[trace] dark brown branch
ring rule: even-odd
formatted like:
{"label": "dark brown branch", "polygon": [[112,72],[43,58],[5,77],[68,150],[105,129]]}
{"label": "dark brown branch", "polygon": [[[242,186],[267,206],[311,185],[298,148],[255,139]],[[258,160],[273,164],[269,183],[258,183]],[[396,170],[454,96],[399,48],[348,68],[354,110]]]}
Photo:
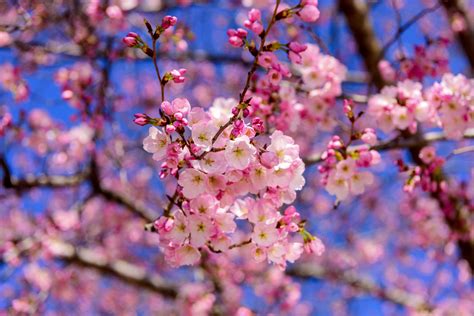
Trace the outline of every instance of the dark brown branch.
{"label": "dark brown branch", "polygon": [[0,167],[3,172],[3,186],[7,189],[13,189],[20,193],[26,190],[43,187],[52,188],[63,188],[82,185],[90,180],[94,193],[103,197],[108,200],[123,206],[139,216],[147,222],[150,222],[156,219],[153,211],[138,203],[134,199],[130,198],[123,194],[103,187],[100,182],[98,168],[96,164],[92,163],[90,168],[72,175],[65,176],[61,175],[54,176],[48,175],[33,176],[33,175],[22,178],[16,178],[11,175],[11,171],[4,157],[0,155]]}
{"label": "dark brown branch", "polygon": [[89,176],[89,171],[87,170],[81,171],[74,174],[65,176],[63,175],[28,175],[23,178],[17,178],[13,176],[4,156],[0,156],[0,167],[3,172],[3,186],[8,189],[14,189],[19,192],[37,187],[47,187],[52,188],[69,187],[81,185]]}
{"label": "dark brown branch", "polygon": [[410,293],[402,289],[393,287],[391,288],[385,288],[380,286],[372,280],[366,277],[361,276],[352,271],[333,271],[316,264],[312,263],[310,264],[299,264],[286,272],[290,275],[301,278],[309,278],[330,280],[339,283],[345,284],[363,292],[387,301],[409,308],[415,309],[421,311],[428,311],[432,310],[432,306],[422,298],[413,293]]}

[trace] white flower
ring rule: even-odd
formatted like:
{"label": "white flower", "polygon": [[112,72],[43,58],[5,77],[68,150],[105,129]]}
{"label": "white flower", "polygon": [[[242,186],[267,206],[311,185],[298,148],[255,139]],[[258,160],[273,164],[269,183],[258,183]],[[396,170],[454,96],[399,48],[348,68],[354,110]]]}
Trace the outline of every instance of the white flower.
{"label": "white flower", "polygon": [[242,136],[237,138],[233,141],[229,141],[225,149],[225,157],[229,165],[234,168],[240,170],[244,169],[253,161],[256,151],[255,147],[250,144],[250,139],[246,136]]}
{"label": "white flower", "polygon": [[347,198],[349,191],[348,181],[341,177],[340,178],[334,170],[329,176],[328,181],[326,185],[326,189],[331,195],[335,195],[337,198],[337,200],[341,201]]}
{"label": "white flower", "polygon": [[274,225],[257,224],[254,228],[252,236],[252,240],[256,245],[266,247],[273,245],[278,239],[278,231]]}
{"label": "white flower", "polygon": [[207,183],[207,178],[206,174],[194,169],[186,169],[181,173],[179,177],[178,184],[183,187],[183,193],[186,198],[191,199],[195,198],[206,191]]}
{"label": "white flower", "polygon": [[149,134],[143,141],[143,146],[144,150],[148,152],[153,154],[153,159],[158,161],[162,159],[166,156],[168,144],[171,142],[167,134],[164,133],[155,127],[149,127]]}
{"label": "white flower", "polygon": [[337,163],[336,169],[337,177],[345,179],[350,179],[353,175],[356,169],[356,167],[355,160],[348,158]]}
{"label": "white flower", "polygon": [[202,171],[203,171],[210,174],[221,173],[225,172],[226,170],[226,164],[227,166],[226,160],[222,151],[218,151],[220,152],[211,152],[209,153],[199,161],[199,165]]}
{"label": "white flower", "polygon": [[280,163],[276,167],[285,169],[291,166],[291,165],[299,156],[299,146],[295,144],[293,139],[289,136],[284,135],[281,131],[277,130],[270,136],[271,140],[271,143],[267,150],[276,154]]}
{"label": "white flower", "polygon": [[232,116],[232,108],[238,104],[236,100],[231,98],[225,99],[227,98],[216,98],[212,105],[209,109],[209,113],[212,119],[216,126],[221,126],[225,124]]}
{"label": "white flower", "polygon": [[209,219],[204,216],[200,215],[194,215],[196,214],[188,216],[189,230],[191,234],[191,244],[196,247],[201,247],[206,244],[206,243],[210,237],[214,232],[214,227],[212,223]]}
{"label": "white flower", "polygon": [[212,144],[212,139],[215,135],[219,129],[211,122],[201,122],[196,124],[192,128],[192,138],[195,144],[201,147],[205,150],[211,149]]}
{"label": "white flower", "polygon": [[368,172],[361,172],[357,173],[354,173],[350,179],[349,181],[351,194],[358,195],[363,193],[365,189],[365,187],[373,183],[373,177],[372,173]]}
{"label": "white flower", "polygon": [[193,265],[199,261],[201,257],[201,255],[199,251],[195,248],[190,245],[184,245],[176,250],[176,257],[177,265],[181,266],[182,265]]}

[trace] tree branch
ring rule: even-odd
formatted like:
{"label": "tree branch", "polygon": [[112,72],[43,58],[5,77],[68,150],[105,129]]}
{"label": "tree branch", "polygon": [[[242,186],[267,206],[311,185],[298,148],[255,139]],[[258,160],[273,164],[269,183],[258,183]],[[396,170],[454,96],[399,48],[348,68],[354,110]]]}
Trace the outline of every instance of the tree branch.
{"label": "tree branch", "polygon": [[473,19],[469,15],[468,11],[463,0],[439,0],[444,7],[450,21],[452,21],[457,18],[462,18],[465,24],[465,28],[458,32],[454,31],[461,46],[468,60],[470,65],[471,71],[474,75],[474,30]]}
{"label": "tree branch", "polygon": [[[396,149],[409,149],[414,148],[423,147],[433,142],[442,141],[450,141],[445,136],[443,132],[429,132],[419,137],[413,137],[409,138],[401,137],[400,136],[388,141],[382,141],[373,146],[370,147],[371,150],[384,151]],[[322,162],[321,153],[313,156],[309,157],[304,160],[306,166]],[[465,132],[464,139],[470,139],[474,138],[474,129],[470,129]],[[356,146],[350,146],[348,150],[357,150],[358,148],[367,147],[364,145],[358,145]]]}
{"label": "tree branch", "polygon": [[84,182],[89,177],[89,170],[84,170],[71,175],[63,176],[65,175],[41,175],[37,176],[33,175],[28,175],[23,178],[17,178],[13,176],[4,156],[0,156],[0,167],[3,171],[3,186],[8,189],[14,189],[19,192],[37,187],[47,187],[54,188],[78,186]]}
{"label": "tree branch", "polygon": [[351,32],[354,37],[358,47],[358,50],[364,61],[366,68],[370,75],[372,81],[379,90],[385,83],[381,74],[378,68],[379,57],[382,51],[378,41],[373,30],[367,5],[363,1],[351,0],[339,0],[339,9],[344,15]]}
{"label": "tree branch", "polygon": [[333,271],[312,263],[310,264],[298,264],[293,268],[288,270],[287,273],[292,276],[302,278],[309,278],[330,280],[339,283],[343,283],[363,292],[379,298],[405,307],[422,311],[429,311],[433,309],[433,307],[421,297],[398,288],[385,288],[380,286],[372,280],[366,277],[361,276],[352,271]]}
{"label": "tree branch", "polygon": [[[56,239],[51,239],[41,242],[46,242],[48,249],[52,254],[56,258],[75,265],[95,270],[100,273],[116,278],[128,284],[143,288],[168,298],[176,298],[178,294],[178,289],[173,285],[167,282],[157,275],[148,273],[145,269],[134,264],[121,260],[110,260],[93,250],[81,247],[76,247],[69,243]],[[18,242],[16,251],[20,254],[25,253],[35,247],[35,241],[31,238],[26,238]],[[3,256],[7,257],[12,254],[7,253]]]}

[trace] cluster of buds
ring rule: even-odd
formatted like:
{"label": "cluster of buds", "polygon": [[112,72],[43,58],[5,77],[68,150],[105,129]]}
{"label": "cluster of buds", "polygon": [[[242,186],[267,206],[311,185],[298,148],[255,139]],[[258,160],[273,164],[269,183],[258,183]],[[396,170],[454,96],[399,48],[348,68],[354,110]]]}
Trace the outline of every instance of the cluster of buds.
{"label": "cluster of buds", "polygon": [[244,123],[241,119],[237,119],[233,124],[233,128],[231,132],[231,136],[236,137],[237,137],[242,134],[243,134],[244,128]]}
{"label": "cluster of buds", "polygon": [[265,127],[264,122],[260,117],[254,117],[252,120],[252,126],[254,130],[258,133],[262,133],[265,131]]}
{"label": "cluster of buds", "polygon": [[174,69],[164,75],[163,80],[165,82],[172,81],[175,83],[182,83],[187,79],[183,76],[186,74],[187,70],[183,68],[182,68],[178,70],[176,69]]}
{"label": "cluster of buds", "polygon": [[175,98],[172,102],[166,101],[162,102],[161,107],[162,111],[170,118],[170,122],[166,125],[165,130],[168,134],[170,134],[179,129],[181,129],[188,125],[188,121],[186,117],[188,114],[191,108],[190,104],[188,100],[184,98]]}
{"label": "cluster of buds", "polygon": [[[144,23],[149,33],[153,40],[157,40],[161,35],[164,32],[172,26],[176,25],[177,21],[177,18],[173,16],[165,16],[162,20],[161,25],[158,25],[154,30],[150,23],[145,19]],[[141,38],[137,33],[133,32],[129,32],[121,41],[128,47],[133,48],[138,48],[142,50],[147,56],[153,57],[153,51]]]}
{"label": "cluster of buds", "polygon": [[248,104],[246,103],[242,103],[235,107],[233,107],[231,111],[234,116],[238,116],[241,110],[242,110],[242,116],[245,118],[249,116],[250,112],[250,111],[248,108]]}
{"label": "cluster of buds", "polygon": [[264,28],[262,24],[261,15],[261,14],[260,10],[254,8],[249,11],[248,15],[248,19],[244,21],[244,26],[256,34],[259,35],[263,32]]}
{"label": "cluster of buds", "polygon": [[229,42],[232,46],[237,47],[241,47],[244,45],[248,32],[241,28],[237,28],[239,29],[230,29],[226,32],[229,37]]}
{"label": "cluster of buds", "polygon": [[361,171],[360,168],[367,168],[380,162],[380,154],[374,150],[370,150],[367,146],[361,146],[353,150],[348,149],[341,138],[335,134],[328,144],[327,149],[322,156],[323,164],[318,167],[319,172],[323,175],[322,182],[326,189],[329,193],[336,196],[338,201],[344,200],[351,195],[361,195],[365,190],[365,188],[373,182],[373,175],[367,171]]}
{"label": "cluster of buds", "polygon": [[409,193],[413,192],[414,188],[419,185],[424,192],[432,192],[445,191],[447,184],[442,178],[441,169],[445,162],[444,158],[436,156],[435,148],[431,146],[427,146],[422,149],[419,154],[419,157],[423,164],[415,167],[411,168],[404,164],[402,160],[396,161],[400,172],[411,172],[404,186],[404,191]]}
{"label": "cluster of buds", "polygon": [[152,119],[147,115],[143,113],[137,113],[135,114],[134,115],[135,119],[132,121],[136,124],[140,126],[144,126],[150,123]]}

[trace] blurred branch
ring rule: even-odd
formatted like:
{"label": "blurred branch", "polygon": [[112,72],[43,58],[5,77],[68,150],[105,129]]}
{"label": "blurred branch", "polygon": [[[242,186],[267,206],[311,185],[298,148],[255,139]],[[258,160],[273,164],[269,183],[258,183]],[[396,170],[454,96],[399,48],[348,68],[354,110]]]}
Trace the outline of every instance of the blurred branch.
{"label": "blurred branch", "polygon": [[361,276],[352,271],[333,271],[316,264],[313,263],[309,264],[299,264],[287,271],[287,274],[295,277],[306,278],[323,279],[345,284],[363,292],[387,301],[409,308],[415,309],[421,311],[429,311],[433,309],[433,307],[421,297],[417,296],[417,295],[395,287],[387,288],[380,286],[372,280],[366,277]]}
{"label": "blurred branch", "polygon": [[118,192],[107,189],[101,187],[98,193],[108,200],[116,203],[123,206],[143,219],[148,222],[152,222],[158,217],[154,215],[154,212],[140,204],[136,202],[136,200]]}
{"label": "blurred branch", "polygon": [[[114,277],[126,283],[146,289],[164,296],[168,298],[176,298],[178,294],[177,288],[173,285],[164,281],[159,275],[147,273],[146,269],[122,260],[109,260],[104,256],[93,250],[81,247],[76,247],[69,243],[56,239],[50,239],[46,241],[44,239],[42,243],[47,245],[49,252],[56,258],[75,265],[87,268],[93,269],[102,274]],[[5,261],[9,261],[9,257],[14,257],[23,255],[35,249],[37,245],[37,241],[32,238],[25,238],[18,241],[13,254],[12,249],[4,254]]]}
{"label": "blurred branch", "polygon": [[345,17],[350,30],[355,39],[360,54],[375,86],[380,89],[385,83],[378,67],[379,56],[381,55],[381,48],[373,30],[369,13],[369,10],[365,2],[356,0],[339,0],[339,8]]}
{"label": "blurred branch", "polygon": [[452,30],[457,36],[459,42],[469,62],[472,74],[474,74],[474,29],[473,20],[468,10],[465,5],[464,0],[440,0],[440,2],[444,7],[449,19],[451,23],[457,19],[462,18],[464,24],[464,28],[458,31]]}
{"label": "blurred branch", "polygon": [[77,186],[83,183],[89,177],[89,170],[80,171],[72,175],[65,176],[61,175],[41,175],[37,176],[33,175],[28,175],[23,178],[17,178],[13,176],[4,156],[0,154],[0,167],[3,172],[3,186],[8,189],[14,189],[19,192],[37,187],[46,187],[55,188]]}
{"label": "blurred branch", "polygon": [[[423,147],[433,142],[442,141],[450,141],[446,137],[443,132],[429,132],[419,137],[415,137],[407,138],[399,136],[391,140],[386,141],[382,141],[373,146],[370,147],[371,150],[383,151],[397,149],[409,149],[414,148]],[[319,154],[306,158],[304,161],[307,166],[321,162],[322,162],[321,154]],[[464,139],[469,139],[474,138],[474,129],[468,129],[464,135]],[[357,150],[358,148],[367,147],[364,145],[359,145],[357,146],[350,146],[348,150]]]}
{"label": "blurred branch", "polygon": [[[162,60],[177,61],[209,62],[217,64],[233,64],[249,67],[252,63],[243,59],[241,56],[233,54],[209,54],[203,51],[197,50],[175,55],[157,51],[157,57]],[[32,42],[26,43],[19,41],[15,41],[11,46],[25,52],[31,52],[31,50],[39,50],[45,53],[65,56],[63,57],[76,58],[85,57],[83,50],[80,46],[74,43],[64,43],[55,41],[51,41],[46,43],[36,43]],[[366,72],[360,71],[349,71],[344,82],[351,83],[357,83],[366,84],[369,80],[369,76]],[[127,50],[132,55],[121,55],[122,59],[132,58],[137,61],[149,61],[149,57],[136,50]],[[0,47],[0,51],[3,49],[8,49],[8,47]]]}
{"label": "blurred branch", "polygon": [[141,287],[157,293],[169,298],[175,298],[177,295],[177,289],[172,285],[165,282],[160,276],[147,273],[145,269],[125,261],[121,260],[110,261],[103,256],[91,250],[84,248],[78,248],[64,242],[54,241],[53,254],[58,258],[76,265],[94,269],[101,273],[115,277],[127,283]]}
{"label": "blurred branch", "polygon": [[42,187],[55,188],[62,188],[82,185],[88,181],[92,182],[93,192],[101,196],[110,201],[123,206],[139,216],[147,222],[155,221],[156,217],[153,211],[140,204],[135,200],[123,194],[103,187],[100,181],[98,168],[96,164],[92,163],[90,168],[69,176],[59,175],[55,176],[49,175],[38,175],[40,176],[29,175],[23,178],[16,178],[11,175],[11,170],[8,165],[4,156],[0,156],[0,167],[3,171],[3,186],[7,189],[13,189],[20,193],[26,190]]}
{"label": "blurred branch", "polygon": [[433,12],[439,9],[441,5],[439,3],[431,7],[426,8],[422,10],[411,18],[405,23],[399,26],[396,32],[392,38],[384,45],[378,57],[378,61],[382,60],[392,44],[394,44],[403,34],[406,31],[413,25],[420,20],[425,16],[428,14]]}

